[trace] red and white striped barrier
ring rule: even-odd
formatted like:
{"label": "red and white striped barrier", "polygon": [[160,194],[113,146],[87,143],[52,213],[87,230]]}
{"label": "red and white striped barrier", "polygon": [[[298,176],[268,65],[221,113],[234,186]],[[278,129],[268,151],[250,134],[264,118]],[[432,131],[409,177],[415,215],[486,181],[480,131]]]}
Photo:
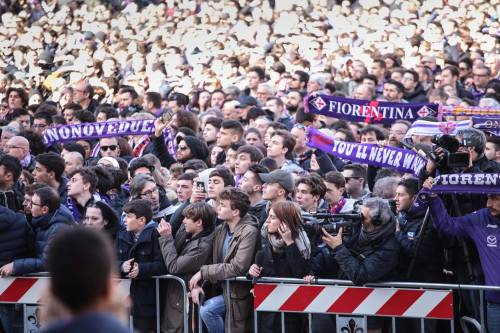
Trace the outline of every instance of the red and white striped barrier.
{"label": "red and white striped barrier", "polygon": [[382,316],[442,319],[453,320],[453,303],[452,290],[433,290],[411,289],[355,287],[308,285],[272,284],[255,284],[254,289],[254,309],[258,311],[285,312],[324,313]]}
{"label": "red and white striped barrier", "polygon": [[[32,304],[40,304],[43,292],[48,285],[50,277],[5,277],[0,279],[0,303],[9,303]],[[128,297],[130,288],[130,280],[118,280],[119,286],[124,296]]]}

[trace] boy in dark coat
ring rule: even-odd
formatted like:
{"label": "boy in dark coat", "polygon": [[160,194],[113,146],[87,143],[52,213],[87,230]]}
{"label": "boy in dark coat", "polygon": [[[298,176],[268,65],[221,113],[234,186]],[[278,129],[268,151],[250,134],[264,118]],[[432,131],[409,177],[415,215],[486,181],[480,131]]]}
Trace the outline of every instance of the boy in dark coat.
{"label": "boy in dark coat", "polygon": [[154,331],[156,320],[155,302],[156,298],[155,293],[155,282],[153,276],[161,275],[166,273],[158,241],[159,235],[156,229],[158,224],[152,220],[153,214],[149,200],[137,199],[126,204],[123,210],[126,215],[124,222],[125,228],[120,231],[117,238],[117,246],[119,265],[119,271],[123,277],[127,277],[132,279],[130,290],[130,294],[133,302],[132,311],[134,326],[136,329],[144,333]]}

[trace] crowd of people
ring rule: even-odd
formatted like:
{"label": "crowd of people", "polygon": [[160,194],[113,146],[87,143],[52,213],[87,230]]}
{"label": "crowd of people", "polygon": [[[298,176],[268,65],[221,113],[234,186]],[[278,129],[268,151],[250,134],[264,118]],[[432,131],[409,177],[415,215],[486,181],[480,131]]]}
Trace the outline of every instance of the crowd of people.
{"label": "crowd of people", "polygon": [[[315,278],[347,279],[358,285],[380,281],[454,282],[499,285],[497,269],[500,259],[494,247],[484,245],[485,227],[496,226],[487,236],[495,235],[500,215],[500,195],[432,195],[432,178],[443,173],[500,173],[500,139],[473,127],[458,130],[459,151],[468,154],[469,164],[457,170],[429,160],[418,175],[353,162],[308,146],[308,128],[316,128],[333,140],[404,148],[402,141],[413,124],[401,119],[390,125],[349,121],[304,112],[304,100],[313,93],[361,100],[500,108],[499,5],[489,1],[342,1],[315,0],[265,1],[126,1],[92,2],[47,0],[19,1],[0,1],[0,69],[0,276],[14,276],[45,271],[58,265],[50,261],[50,244],[57,235],[82,226],[100,231],[115,245],[116,273],[131,280],[133,326],[140,332],[153,332],[156,326],[155,275],[172,274],[183,278],[190,290],[190,302],[199,306],[202,323],[207,332],[245,332],[253,330],[251,283],[233,283],[228,291],[223,281],[235,277],[292,277],[314,282]],[[93,137],[80,136],[71,141],[49,142],[43,134],[58,126],[131,120],[152,121],[152,134]],[[161,332],[180,332],[183,327],[184,300],[178,282],[161,283]],[[494,292],[486,293],[489,332],[500,332],[500,295]],[[18,332],[19,312],[12,306],[0,305],[0,321],[5,332]],[[279,314],[265,313],[259,316],[259,331],[276,332],[282,328]],[[433,134],[409,136],[413,145],[424,152],[444,153],[436,149]],[[299,314],[286,314],[286,332],[307,332],[307,318]],[[313,315],[313,332],[331,332],[336,320],[330,315]],[[382,318],[368,318],[368,329],[385,333],[390,325]],[[476,303],[464,297],[459,312],[479,317]],[[397,327],[405,332],[420,331],[420,321],[398,320]],[[349,214],[340,230],[327,223],[338,214]],[[444,331],[435,321],[425,321],[429,332]],[[428,122],[438,122],[438,118],[426,117]],[[431,220],[424,218],[429,208]]]}

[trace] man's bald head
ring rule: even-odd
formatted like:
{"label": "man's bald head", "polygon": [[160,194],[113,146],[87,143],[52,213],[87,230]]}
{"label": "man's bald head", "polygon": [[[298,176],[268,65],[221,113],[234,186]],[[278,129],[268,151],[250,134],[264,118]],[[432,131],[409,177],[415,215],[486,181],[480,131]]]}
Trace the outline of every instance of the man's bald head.
{"label": "man's bald head", "polygon": [[30,151],[30,147],[29,142],[25,137],[19,136],[14,136],[7,141],[7,143],[4,148],[5,149],[5,153],[14,157],[21,161],[22,160],[28,155]]}
{"label": "man's bald head", "polygon": [[355,89],[354,94],[353,92],[353,97],[356,99],[368,100],[372,100],[374,92],[372,88],[369,86],[365,84],[359,84]]}

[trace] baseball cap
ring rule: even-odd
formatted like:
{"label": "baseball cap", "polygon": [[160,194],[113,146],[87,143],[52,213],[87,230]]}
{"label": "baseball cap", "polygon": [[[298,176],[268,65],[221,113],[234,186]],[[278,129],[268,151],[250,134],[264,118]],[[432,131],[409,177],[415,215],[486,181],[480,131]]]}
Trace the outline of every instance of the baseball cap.
{"label": "baseball cap", "polygon": [[294,186],[293,179],[290,173],[280,169],[273,171],[269,173],[262,173],[258,174],[258,175],[260,179],[263,183],[277,183],[283,187],[287,192],[292,193],[294,190]]}
{"label": "baseball cap", "polygon": [[258,103],[256,99],[254,97],[250,96],[241,96],[239,99],[239,105],[236,106],[236,108],[244,108],[248,106],[254,106],[258,105]]}

